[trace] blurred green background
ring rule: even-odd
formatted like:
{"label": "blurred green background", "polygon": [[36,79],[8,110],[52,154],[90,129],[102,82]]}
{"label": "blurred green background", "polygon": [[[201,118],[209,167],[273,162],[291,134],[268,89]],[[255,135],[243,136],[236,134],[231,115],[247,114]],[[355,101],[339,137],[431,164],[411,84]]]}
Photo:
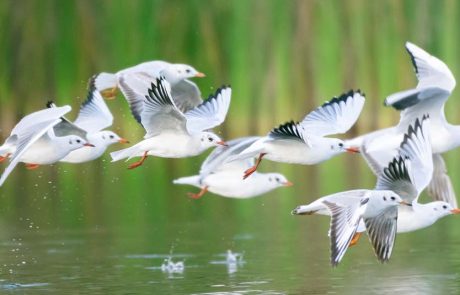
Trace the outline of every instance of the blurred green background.
{"label": "blurred green background", "polygon": [[[276,125],[289,120],[298,120],[321,103],[352,88],[363,90],[367,98],[363,112],[355,127],[341,138],[348,138],[399,122],[399,113],[382,105],[384,98],[394,92],[413,87],[417,82],[403,43],[410,40],[446,62],[456,77],[459,72],[460,62],[459,48],[460,6],[459,1],[364,1],[270,1],[256,0],[188,1],[168,0],[100,1],[23,0],[0,2],[0,139],[4,140],[14,125],[26,114],[43,108],[47,100],[54,99],[58,105],[69,104],[73,107],[72,119],[76,116],[79,105],[86,97],[86,85],[90,76],[101,71],[114,72],[147,60],[161,60],[189,64],[206,74],[206,78],[195,80],[205,97],[223,84],[231,84],[233,89],[232,103],[225,123],[216,130],[226,139],[249,135],[263,135]],[[300,166],[263,162],[261,171],[280,171],[296,184],[291,188],[278,190],[259,198],[240,201],[208,195],[197,201],[188,200],[186,192],[194,188],[172,186],[173,178],[197,173],[205,155],[187,159],[149,158],[141,168],[129,172],[124,162],[110,163],[108,154],[99,160],[81,165],[59,164],[28,172],[19,164],[0,191],[0,240],[10,241],[29,236],[29,243],[37,243],[50,236],[57,237],[76,231],[85,243],[83,249],[96,249],[96,254],[156,251],[168,254],[172,245],[184,252],[193,252],[205,243],[223,251],[238,244],[232,237],[249,232],[258,232],[263,236],[288,243],[277,250],[306,256],[311,259],[321,255],[326,259],[320,263],[328,277],[326,219],[294,218],[288,213],[299,204],[311,201],[322,195],[348,189],[373,186],[375,179],[358,155],[342,155],[316,166]],[[143,137],[143,129],[133,119],[124,98],[120,96],[107,104],[116,117],[112,130],[135,143]],[[460,238],[453,217],[428,230],[434,236]],[[460,191],[459,152],[455,150],[447,153],[447,163],[456,191]],[[447,119],[453,123],[460,123],[456,89],[446,107]],[[397,246],[409,248],[426,240],[427,230],[402,240]],[[251,247],[271,255],[275,250],[270,242],[258,239]],[[323,248],[309,253],[306,249],[307,238],[320,238]],[[21,277],[4,266],[0,273],[12,281]],[[305,270],[292,256],[286,263],[279,257],[279,264],[298,263],[297,274]],[[365,261],[375,262],[367,244]],[[28,257],[37,257],[30,246]],[[445,269],[457,271],[456,265]],[[346,268],[335,273],[344,275]],[[125,146],[112,146],[112,151]],[[29,270],[32,277],[37,272]]]}

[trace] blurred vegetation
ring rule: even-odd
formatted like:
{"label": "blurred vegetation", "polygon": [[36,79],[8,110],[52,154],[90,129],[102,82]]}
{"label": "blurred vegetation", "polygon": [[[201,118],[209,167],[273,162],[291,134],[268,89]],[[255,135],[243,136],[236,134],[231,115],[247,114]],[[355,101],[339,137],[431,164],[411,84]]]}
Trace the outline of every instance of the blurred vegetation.
{"label": "blurred vegetation", "polygon": [[[112,72],[149,60],[161,60],[191,64],[208,76],[196,81],[205,97],[222,84],[231,84],[233,88],[232,104],[226,121],[218,130],[227,139],[248,135],[263,135],[276,125],[289,120],[298,120],[321,103],[352,88],[363,90],[367,96],[365,108],[357,124],[344,138],[348,138],[379,128],[396,124],[400,116],[397,112],[382,105],[384,98],[393,92],[413,87],[416,83],[411,63],[404,47],[405,41],[412,41],[447,63],[456,77],[459,73],[460,61],[459,48],[460,2],[452,0],[371,1],[363,0],[342,1],[228,0],[205,1],[153,0],[87,0],[73,1],[51,0],[23,0],[19,1],[0,1],[0,140],[6,138],[14,125],[23,115],[43,108],[46,100],[53,99],[60,105],[71,104],[74,110],[70,118],[75,118],[79,105],[86,97],[86,84],[90,76],[101,71]],[[359,156],[342,155],[318,166],[298,166],[263,162],[262,171],[280,171],[296,184],[293,188],[276,190],[267,196],[245,201],[236,201],[207,195],[200,201],[189,201],[184,193],[194,188],[171,186],[174,178],[197,173],[204,156],[187,159],[148,159],[144,166],[134,171],[126,170],[127,163],[111,163],[107,154],[103,159],[82,165],[59,164],[32,172],[18,166],[0,190],[0,208],[3,223],[24,227],[30,224],[23,220],[32,220],[42,228],[61,228],[126,227],[140,235],[153,229],[159,238],[173,229],[168,221],[191,222],[212,221],[223,235],[231,235],[255,220],[254,211],[270,219],[280,231],[276,233],[281,240],[285,230],[299,231],[300,222],[289,217],[290,210],[297,205],[340,190],[373,186],[374,178]],[[107,102],[115,117],[113,130],[134,142],[142,138],[143,130],[132,118],[124,98],[119,95],[117,100]],[[446,109],[447,117],[452,123],[460,123],[456,89]],[[453,180],[460,178],[458,150],[448,153],[448,164]],[[460,194],[460,183],[454,182],[455,188]],[[326,222],[320,230],[323,234],[327,227]],[[201,238],[206,239],[209,233],[203,232]],[[112,146],[113,151],[123,146]]]}

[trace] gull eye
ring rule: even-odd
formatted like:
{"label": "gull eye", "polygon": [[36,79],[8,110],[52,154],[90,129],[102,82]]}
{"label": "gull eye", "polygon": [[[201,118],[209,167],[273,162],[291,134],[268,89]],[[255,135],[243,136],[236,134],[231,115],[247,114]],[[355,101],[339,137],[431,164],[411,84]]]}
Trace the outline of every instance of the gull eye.
{"label": "gull eye", "polygon": [[447,209],[447,206],[445,205],[443,205],[443,209]]}
{"label": "gull eye", "polygon": [[211,142],[214,140],[212,138],[208,138],[208,141]]}
{"label": "gull eye", "polygon": [[278,183],[280,180],[277,176],[275,179]]}
{"label": "gull eye", "polygon": [[392,201],[395,201],[396,199],[393,195],[391,198]]}
{"label": "gull eye", "polygon": [[338,146],[342,148],[344,145],[343,143],[339,143]]}
{"label": "gull eye", "polygon": [[190,73],[192,71],[190,69],[186,69],[186,73]]}
{"label": "gull eye", "polygon": [[76,142],[79,143],[82,141],[78,139],[77,138]]}
{"label": "gull eye", "polygon": [[113,139],[114,137],[114,135],[110,135],[110,139]]}

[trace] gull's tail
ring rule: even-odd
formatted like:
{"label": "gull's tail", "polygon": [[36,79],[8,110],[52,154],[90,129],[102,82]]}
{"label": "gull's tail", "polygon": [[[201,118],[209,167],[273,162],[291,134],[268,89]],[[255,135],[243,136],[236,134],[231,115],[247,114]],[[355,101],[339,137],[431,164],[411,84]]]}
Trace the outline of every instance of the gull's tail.
{"label": "gull's tail", "polygon": [[117,87],[117,78],[116,74],[115,74],[103,72],[99,74],[98,74],[94,82],[95,88],[99,91],[101,91],[113,89]]}
{"label": "gull's tail", "polygon": [[112,158],[112,162],[114,162],[125,159],[128,160],[134,157],[141,156],[144,152],[139,149],[137,145],[134,145],[134,146],[117,151],[110,153],[110,155]]}
{"label": "gull's tail", "polygon": [[195,175],[193,176],[183,177],[173,180],[173,183],[176,184],[184,184],[191,185],[197,187],[201,187],[200,184],[200,179],[199,175]]}

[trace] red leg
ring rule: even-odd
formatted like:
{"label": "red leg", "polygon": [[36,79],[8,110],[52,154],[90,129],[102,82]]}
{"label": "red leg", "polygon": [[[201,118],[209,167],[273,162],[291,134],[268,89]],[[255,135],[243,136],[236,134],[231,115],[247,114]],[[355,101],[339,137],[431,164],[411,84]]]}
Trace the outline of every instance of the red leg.
{"label": "red leg", "polygon": [[117,88],[115,85],[115,87],[101,91],[101,94],[105,99],[110,100],[115,99],[117,94]]}
{"label": "red leg", "polygon": [[355,233],[351,241],[350,240],[350,245],[349,245],[350,247],[356,245],[358,242],[362,234],[363,233]]}
{"label": "red leg", "polygon": [[4,156],[0,156],[0,162],[2,162],[9,158],[9,157],[11,154],[12,153],[8,153]]}
{"label": "red leg", "polygon": [[27,163],[25,164],[26,168],[26,169],[31,170],[37,169],[39,166],[39,164],[35,164]]}
{"label": "red leg", "polygon": [[198,199],[202,197],[208,190],[208,186],[206,186],[202,188],[200,192],[196,193],[188,193],[188,196],[193,199]]}
{"label": "red leg", "polygon": [[127,168],[129,169],[133,169],[138,167],[141,166],[147,157],[148,156],[147,153],[149,152],[145,151],[141,159],[138,161],[132,164]]}
{"label": "red leg", "polygon": [[262,160],[262,158],[267,154],[265,153],[261,153],[256,161],[255,165],[252,167],[246,170],[244,173],[243,179],[245,179],[247,178],[256,171]]}

